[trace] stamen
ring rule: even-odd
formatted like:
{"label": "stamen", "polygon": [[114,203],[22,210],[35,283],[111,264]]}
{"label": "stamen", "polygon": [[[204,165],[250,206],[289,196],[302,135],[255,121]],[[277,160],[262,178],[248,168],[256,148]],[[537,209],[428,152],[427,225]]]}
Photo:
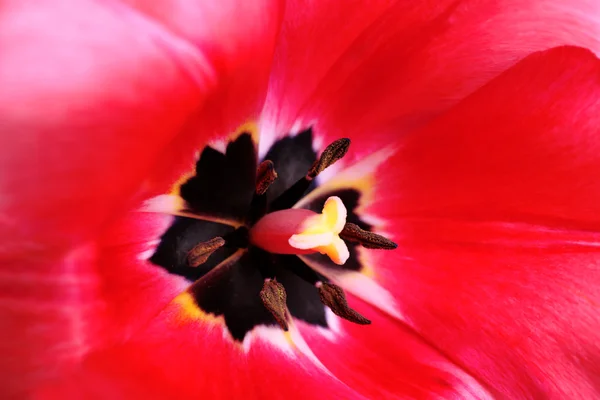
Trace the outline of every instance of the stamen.
{"label": "stamen", "polygon": [[257,169],[257,176],[256,180],[255,193],[252,199],[250,210],[247,217],[247,224],[252,225],[259,219],[267,213],[267,200],[266,191],[278,176],[274,167],[274,163],[270,160],[265,160],[260,163]]}
{"label": "stamen", "polygon": [[226,242],[222,237],[216,237],[208,241],[197,244],[188,254],[188,264],[192,267],[197,267],[201,265],[206,262],[209,257],[218,249],[223,246]]}
{"label": "stamen", "polygon": [[340,237],[348,241],[359,244],[368,249],[378,249],[391,250],[396,249],[398,245],[394,242],[382,236],[362,229],[357,225],[350,223],[346,223],[340,234]]}
{"label": "stamen", "polygon": [[319,158],[312,166],[306,175],[306,179],[310,180],[314,179],[317,175],[340,159],[344,157],[348,150],[351,143],[350,139],[346,138],[341,138],[328,145]]}
{"label": "stamen", "polygon": [[343,138],[335,141],[326,147],[318,160],[314,162],[312,166],[304,177],[300,179],[273,202],[271,206],[271,211],[275,211],[290,208],[301,199],[315,177],[327,168],[343,157],[347,152],[351,143],[350,139]]}
{"label": "stamen", "polygon": [[256,192],[257,195],[263,195],[278,176],[275,170],[273,162],[270,160],[266,160],[261,162],[257,169]]}
{"label": "stamen", "polygon": [[282,284],[281,284],[274,279],[266,279],[262,289],[260,292],[260,297],[264,305],[273,316],[277,322],[284,331],[288,331],[287,314],[287,306],[286,302],[287,298],[286,292]]}
{"label": "stamen", "polygon": [[349,307],[344,293],[342,289],[336,285],[324,282],[318,282],[316,285],[319,291],[319,295],[322,303],[330,308],[334,314],[351,322],[363,325],[369,324],[372,322],[353,309]]}

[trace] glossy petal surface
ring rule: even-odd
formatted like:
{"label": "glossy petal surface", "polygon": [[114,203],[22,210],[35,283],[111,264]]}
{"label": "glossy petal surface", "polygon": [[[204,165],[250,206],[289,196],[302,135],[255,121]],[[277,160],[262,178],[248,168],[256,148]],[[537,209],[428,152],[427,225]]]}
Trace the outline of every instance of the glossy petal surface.
{"label": "glossy petal surface", "polygon": [[401,246],[392,253],[367,252],[374,269],[375,280],[392,293],[400,308],[400,318],[503,397],[595,397],[599,388],[594,358],[598,353],[598,311],[600,275],[598,245],[600,190],[597,177],[600,170],[598,109],[600,62],[589,51],[566,47],[532,55],[425,128],[399,139],[397,154],[379,168],[373,203],[363,212],[375,214],[386,222],[376,228],[390,234]]}
{"label": "glossy petal surface", "polygon": [[[600,51],[599,31],[600,7],[594,0],[579,0],[567,3],[561,0],[508,0],[496,1],[465,0],[461,1],[398,1],[388,6],[357,36],[347,36],[352,42],[343,42],[346,50],[331,51],[312,68],[307,68],[307,77],[297,83],[285,72],[274,69],[270,97],[284,98],[265,108],[265,127],[277,126],[273,133],[282,134],[298,123],[313,124],[315,131],[326,142],[348,136],[365,151],[376,149],[396,134],[402,134],[423,125],[532,52],[566,44],[586,47],[596,52]],[[301,40],[314,30],[302,30],[302,24],[297,22],[305,13],[288,16],[290,28],[281,45],[281,52],[293,46],[303,46],[302,54],[310,54]],[[307,44],[318,54],[329,43],[329,39],[319,39]],[[345,21],[345,15],[339,11],[329,10],[328,19],[335,15]],[[333,62],[321,76],[325,61]],[[285,78],[286,91],[277,91]],[[392,136],[372,137],[385,131]],[[378,3],[372,10],[382,9]],[[392,133],[385,129],[394,126]],[[330,38],[338,38],[336,31]]]}

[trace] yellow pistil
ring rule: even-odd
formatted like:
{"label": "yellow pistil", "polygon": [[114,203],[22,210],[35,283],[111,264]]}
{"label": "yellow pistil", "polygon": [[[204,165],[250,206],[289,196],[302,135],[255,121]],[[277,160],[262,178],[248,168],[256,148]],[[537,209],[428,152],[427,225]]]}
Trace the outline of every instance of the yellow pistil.
{"label": "yellow pistil", "polygon": [[345,242],[341,239],[339,235],[346,223],[347,211],[341,199],[335,196],[328,198],[323,207],[322,213],[308,218],[303,222],[300,233],[295,234],[290,237],[288,242],[292,247],[303,250],[312,250],[326,255],[335,263],[339,265],[343,265],[349,257],[349,252]]}

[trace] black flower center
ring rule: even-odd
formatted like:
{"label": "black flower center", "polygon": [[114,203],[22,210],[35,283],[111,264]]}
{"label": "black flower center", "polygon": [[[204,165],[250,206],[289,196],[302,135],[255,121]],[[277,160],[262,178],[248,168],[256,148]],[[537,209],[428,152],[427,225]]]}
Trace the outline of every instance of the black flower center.
{"label": "black flower center", "polygon": [[[269,253],[249,244],[247,232],[258,219],[266,213],[293,206],[299,199],[319,186],[316,176],[326,154],[318,158],[313,148],[313,134],[310,128],[294,136],[288,136],[274,143],[263,160],[259,160],[254,142],[250,134],[244,133],[228,143],[225,153],[206,146],[196,164],[195,175],[180,186],[179,194],[186,203],[186,213],[195,214],[198,218],[176,217],[164,235],[150,261],[172,273],[182,276],[193,283],[188,290],[198,307],[204,312],[223,317],[228,330],[234,339],[242,341],[248,331],[258,325],[279,325],[285,328],[281,313],[287,307],[291,316],[312,324],[327,327],[325,303],[338,314],[345,304],[342,291],[294,255]],[[348,188],[335,190],[306,202],[304,207],[319,213],[328,197],[337,195],[347,207],[349,260],[342,267],[331,263],[331,268],[359,271],[362,267],[356,254],[356,243],[369,234],[371,226],[360,219],[356,212],[361,194],[358,190]],[[338,148],[331,158],[341,154]]]}

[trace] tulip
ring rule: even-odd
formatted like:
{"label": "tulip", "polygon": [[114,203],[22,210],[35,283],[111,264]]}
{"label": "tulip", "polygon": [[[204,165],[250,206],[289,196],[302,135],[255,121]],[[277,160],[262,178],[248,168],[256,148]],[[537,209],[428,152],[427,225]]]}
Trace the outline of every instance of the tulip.
{"label": "tulip", "polygon": [[591,399],[599,397],[600,321],[600,120],[600,10],[595,0],[336,1],[220,0],[7,0],[0,3],[0,238],[0,393],[2,398],[68,399],[329,398]]}

